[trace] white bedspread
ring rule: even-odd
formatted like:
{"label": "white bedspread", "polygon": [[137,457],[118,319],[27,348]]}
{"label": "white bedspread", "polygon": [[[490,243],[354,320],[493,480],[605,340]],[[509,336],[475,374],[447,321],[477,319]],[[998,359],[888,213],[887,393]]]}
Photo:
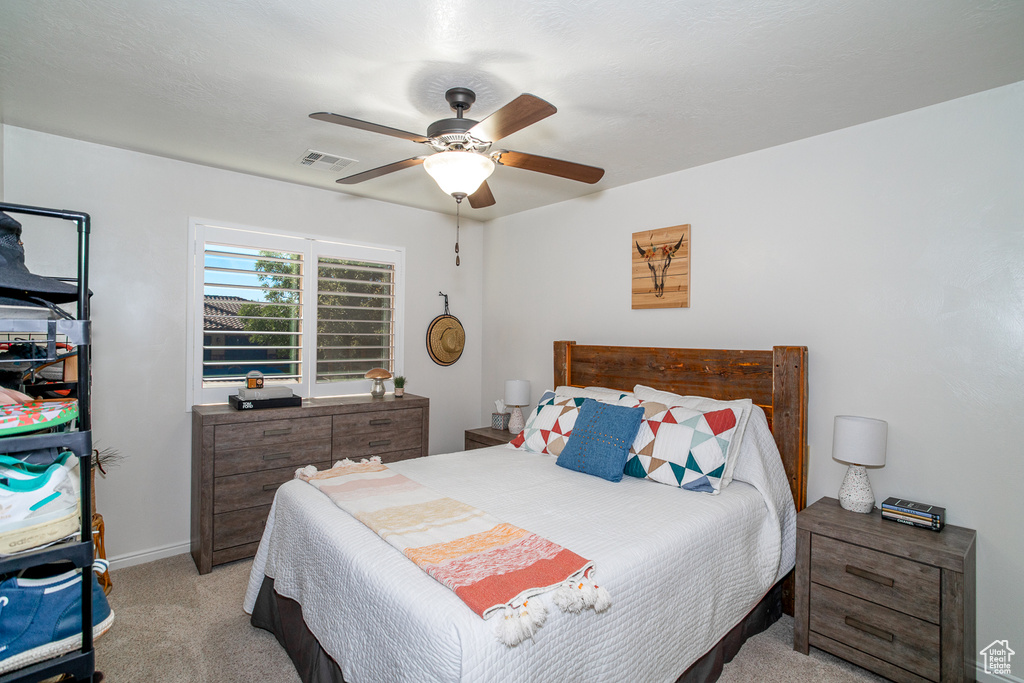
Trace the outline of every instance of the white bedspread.
{"label": "white bedspread", "polygon": [[671,681],[726,634],[795,563],[795,512],[789,486],[762,413],[755,409],[737,463],[734,481],[716,497],[626,476],[619,484],[555,466],[555,458],[496,447],[392,463],[389,467],[429,487],[552,540],[595,562],[597,581],[609,590],[614,604],[606,613],[564,614],[555,607],[535,638],[510,649],[495,639],[494,623],[480,619],[464,603],[313,487],[297,480],[279,488],[253,568],[244,608],[251,613],[263,575],[274,577],[277,592],[300,603],[308,626],[351,683],[379,681]]}

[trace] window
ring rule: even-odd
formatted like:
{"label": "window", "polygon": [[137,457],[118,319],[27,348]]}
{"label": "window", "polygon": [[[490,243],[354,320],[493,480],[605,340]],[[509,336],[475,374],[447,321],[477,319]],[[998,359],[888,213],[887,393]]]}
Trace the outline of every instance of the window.
{"label": "window", "polygon": [[363,377],[368,369],[380,367],[399,373],[402,363],[402,305],[404,250],[269,233],[238,226],[217,225],[193,220],[190,225],[193,243],[190,286],[191,367],[194,373],[190,403],[224,402],[243,382],[248,371],[260,370],[268,386],[278,384],[290,386],[296,394],[308,397],[369,392],[370,382]]}

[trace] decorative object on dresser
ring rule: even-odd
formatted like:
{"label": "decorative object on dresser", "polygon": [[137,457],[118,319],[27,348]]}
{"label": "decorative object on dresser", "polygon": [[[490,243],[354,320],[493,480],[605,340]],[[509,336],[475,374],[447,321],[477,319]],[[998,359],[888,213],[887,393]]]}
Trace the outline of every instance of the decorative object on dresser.
{"label": "decorative object on dresser", "polygon": [[406,382],[406,378],[401,375],[396,375],[393,379],[394,391],[396,398],[402,398],[404,395],[404,390]]}
{"label": "decorative object on dresser", "polygon": [[633,233],[631,249],[632,257],[632,309],[671,308],[689,308],[690,270],[690,224]]}
{"label": "decorative object on dresser", "polygon": [[228,397],[229,404],[237,410],[247,410],[301,406],[301,397],[294,395],[291,387],[284,385],[270,385],[262,384],[263,380],[260,376],[261,387],[257,388],[242,387],[238,389],[237,394]]}
{"label": "decorative object on dresser", "polygon": [[510,419],[510,414],[507,412],[495,412],[491,414],[491,428],[495,430],[506,431],[507,433]]}
{"label": "decorative object on dresser", "polygon": [[879,510],[869,515],[852,513],[841,508],[837,499],[823,498],[799,513],[797,522],[796,596],[794,622],[794,649],[806,655],[812,645],[896,681],[914,683],[929,681],[973,681],[975,649],[975,530],[947,525],[942,534],[884,522]]}
{"label": "decorative object on dresser", "polygon": [[493,446],[507,444],[515,435],[504,429],[500,429],[492,427],[482,427],[465,431],[465,441],[464,450],[471,450]]}
{"label": "decorative object on dresser", "polygon": [[385,463],[428,455],[429,399],[409,394],[399,401],[392,396],[376,400],[364,394],[355,396],[307,399],[301,408],[237,411],[224,404],[192,406],[192,484],[191,553],[201,575],[209,572],[213,566],[254,555],[277,487],[292,478],[296,468],[311,464],[325,469],[343,458],[360,459],[378,454]]}
{"label": "decorative object on dresser", "polygon": [[881,504],[881,514],[884,519],[941,532],[945,523],[945,508],[916,502],[894,497],[889,497]]}
{"label": "decorative object on dresser", "polygon": [[505,405],[512,408],[508,426],[509,432],[513,435],[519,434],[525,426],[525,422],[521,407],[530,405],[531,383],[527,380],[505,380],[504,401]]}
{"label": "decorative object on dresser", "polygon": [[390,372],[381,368],[375,368],[368,371],[363,377],[372,380],[372,387],[370,393],[371,397],[378,399],[383,398],[386,392],[383,381],[392,377]]}
{"label": "decorative object on dresser", "polygon": [[465,331],[459,319],[449,313],[448,295],[439,292],[439,296],[444,297],[444,313],[436,317],[429,325],[426,335],[426,344],[428,353],[433,361],[439,365],[446,366],[452,365],[460,358],[464,348],[465,340]]}
{"label": "decorative object on dresser", "polygon": [[869,513],[874,509],[875,501],[865,467],[869,466],[880,467],[885,465],[887,430],[887,423],[882,420],[855,416],[841,415],[834,418],[833,459],[849,465],[839,492],[839,502],[843,508],[854,512]]}

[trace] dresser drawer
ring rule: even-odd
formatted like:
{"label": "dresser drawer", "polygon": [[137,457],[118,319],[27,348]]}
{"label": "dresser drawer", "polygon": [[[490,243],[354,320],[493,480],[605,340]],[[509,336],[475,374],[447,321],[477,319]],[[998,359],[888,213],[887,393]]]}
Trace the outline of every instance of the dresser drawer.
{"label": "dresser drawer", "polygon": [[376,455],[382,455],[389,452],[416,449],[420,449],[422,442],[422,433],[419,427],[413,429],[393,430],[377,433],[349,434],[344,433],[336,434],[333,440],[333,459],[338,460],[345,458],[361,458]]}
{"label": "dresser drawer", "polygon": [[213,515],[213,550],[217,551],[239,545],[258,542],[261,538],[271,506],[269,504],[256,507]]}
{"label": "dresser drawer", "polygon": [[289,445],[297,440],[308,441],[324,440],[330,439],[332,431],[331,416],[321,417],[299,417],[292,419],[285,419],[217,425],[215,429],[214,444],[215,451],[257,446]]}
{"label": "dresser drawer", "polygon": [[936,567],[847,543],[823,535],[814,535],[811,547],[811,581],[928,621],[937,625],[940,621],[940,589],[941,571]]}
{"label": "dresser drawer", "polygon": [[859,598],[813,583],[810,589],[810,630],[883,660],[918,675],[934,681],[940,681],[940,628],[936,625]]}
{"label": "dresser drawer", "polygon": [[354,413],[334,416],[333,423],[334,435],[368,434],[372,433],[416,428],[418,431],[422,426],[422,409],[401,409],[375,412]]}
{"label": "dresser drawer", "polygon": [[285,444],[271,444],[246,448],[216,451],[214,455],[214,477],[219,477],[252,472],[285,468],[295,469],[307,465],[331,461],[331,444],[329,438],[318,441],[310,442],[305,441]]}
{"label": "dresser drawer", "polygon": [[[216,479],[213,500],[214,514],[271,504],[277,489],[280,485],[294,478],[295,468],[286,467],[281,469],[267,470],[257,472],[220,477]],[[320,470],[330,468],[330,461],[307,463],[313,464]]]}

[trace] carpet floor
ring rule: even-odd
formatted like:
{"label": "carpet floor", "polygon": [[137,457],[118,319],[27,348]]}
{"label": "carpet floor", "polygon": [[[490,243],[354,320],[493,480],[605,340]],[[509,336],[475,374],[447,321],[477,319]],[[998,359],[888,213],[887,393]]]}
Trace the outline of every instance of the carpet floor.
{"label": "carpet floor", "polygon": [[[246,560],[220,566],[201,577],[188,554],[112,571],[113,590],[108,598],[116,615],[113,627],[96,643],[97,670],[103,672],[107,683],[163,682],[188,683],[298,683],[298,677],[289,658],[271,633],[252,627],[241,607],[252,561]],[[846,683],[886,680],[812,647],[811,656],[804,656],[792,650],[793,619],[785,615],[768,630],[747,641],[735,659],[724,667],[721,683],[809,682]]]}

